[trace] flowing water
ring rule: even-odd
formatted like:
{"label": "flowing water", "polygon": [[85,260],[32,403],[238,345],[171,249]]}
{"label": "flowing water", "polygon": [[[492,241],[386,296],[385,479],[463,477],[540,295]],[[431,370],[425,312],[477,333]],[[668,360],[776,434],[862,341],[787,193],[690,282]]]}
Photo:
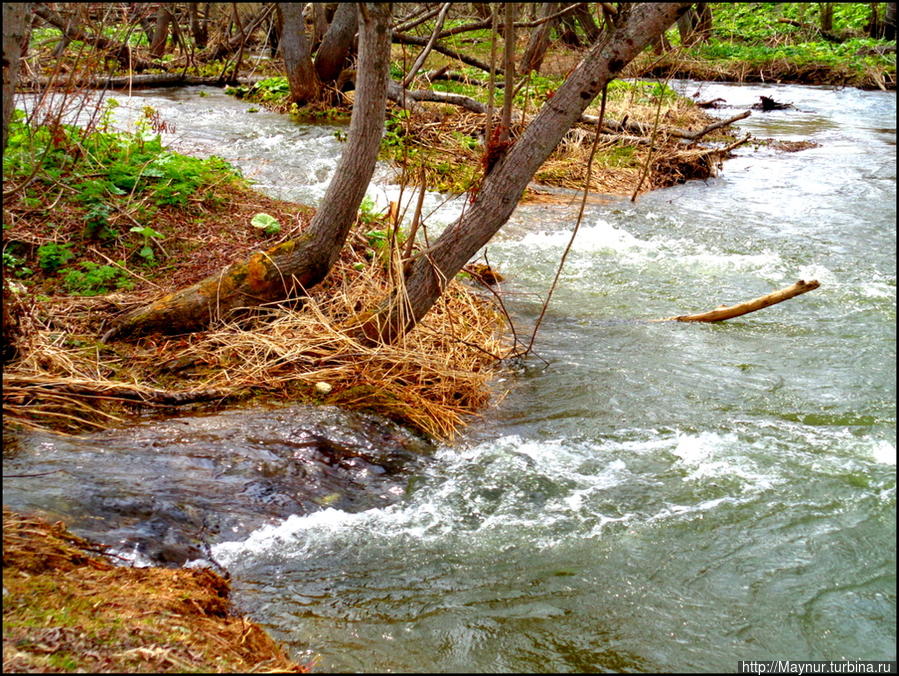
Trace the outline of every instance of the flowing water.
{"label": "flowing water", "polygon": [[[315,654],[325,671],[731,671],[741,659],[895,659],[895,297],[896,213],[895,93],[821,87],[680,84],[684,92],[746,108],[763,93],[796,108],[753,115],[739,126],[758,137],[819,142],[820,147],[791,154],[748,144],[727,161],[719,177],[589,207],[537,341],[538,356],[506,374],[496,385],[503,399],[454,446],[433,448],[371,419],[292,407],[153,422],[79,441],[24,434],[4,473],[61,470],[38,479],[4,479],[4,503],[68,518],[79,531],[130,545],[160,561],[192,558],[196,540],[212,541],[211,555],[231,571],[235,602],[301,657]],[[122,108],[151,104],[178,127],[172,141],[233,159],[277,197],[309,201],[320,199],[341,148],[332,127],[299,126],[207,88],[141,94]],[[577,197],[558,205],[522,206],[486,250],[491,263],[506,276],[507,305],[523,332],[534,323],[577,214]],[[639,321],[711,309],[813,277],[821,288],[780,305],[718,325]],[[462,204],[457,199],[432,216],[432,227],[451,220]],[[381,204],[396,197],[396,188],[380,182],[371,193]],[[183,545],[169,560],[152,542]]]}

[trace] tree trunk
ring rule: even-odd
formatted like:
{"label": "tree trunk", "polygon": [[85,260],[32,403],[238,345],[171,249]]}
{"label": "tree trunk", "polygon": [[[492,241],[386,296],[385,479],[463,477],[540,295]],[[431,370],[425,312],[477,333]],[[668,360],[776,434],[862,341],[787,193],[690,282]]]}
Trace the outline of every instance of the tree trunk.
{"label": "tree trunk", "polygon": [[883,32],[883,39],[888,40],[896,40],[896,17],[897,3],[891,2],[886,4],[886,9],[883,23],[884,27]]}
{"label": "tree trunk", "polygon": [[410,263],[403,290],[395,290],[363,323],[359,330],[372,342],[393,342],[416,325],[440,296],[445,286],[480,248],[485,245],[508,219],[532,176],[556,147],[561,139],[606,84],[689,7],[689,3],[640,3],[630,8],[614,31],[605,34],[549,100],[508,153],[484,179],[472,205],[459,220],[447,227],[437,240]]}
{"label": "tree trunk", "polygon": [[[533,71],[539,72],[541,66],[550,42],[551,31],[557,20],[552,19],[533,28],[526,49],[520,60],[519,71],[523,76]],[[545,18],[556,12],[560,3],[542,3],[540,14],[540,18]]]}
{"label": "tree trunk", "polygon": [[208,18],[205,14],[202,21],[199,16],[199,3],[189,3],[189,12],[191,32],[195,45],[197,49],[202,49],[206,47],[208,39],[208,26],[207,22]]}
{"label": "tree trunk", "polygon": [[8,137],[8,127],[14,107],[14,100],[21,60],[30,35],[31,25],[30,17],[31,3],[3,3],[2,13],[3,19],[2,29],[3,41],[3,108],[2,149],[5,150]]}
{"label": "tree trunk", "polygon": [[682,45],[688,47],[708,40],[711,34],[712,24],[712,15],[707,3],[696,3],[692,8],[678,19],[677,23]]}
{"label": "tree trunk", "polygon": [[311,47],[313,50],[317,49],[327,31],[329,24],[326,13],[326,6],[322,3],[312,3],[313,15],[313,28],[312,43]]}
{"label": "tree trunk", "polygon": [[150,46],[150,55],[155,58],[159,58],[164,55],[172,16],[170,11],[165,4],[160,4],[157,13],[153,40]]}
{"label": "tree trunk", "polygon": [[827,2],[819,3],[820,7],[820,29],[824,32],[832,32],[833,26],[833,3]]}
{"label": "tree trunk", "polygon": [[[504,95],[499,134],[499,141],[502,143],[508,140],[511,128],[511,120],[515,89],[514,57],[515,37],[514,15],[515,11],[515,3],[505,3],[504,12],[504,30],[503,34],[504,46]],[[488,144],[491,139],[487,139]]]}
{"label": "tree trunk", "polygon": [[489,3],[477,2],[479,3],[470,3],[474,9],[476,14],[482,19],[489,19],[491,16],[491,7]]}
{"label": "tree trunk", "polygon": [[282,25],[280,41],[280,49],[285,62],[286,72],[290,88],[291,100],[299,105],[316,100],[319,93],[319,83],[312,63],[310,47],[305,30],[305,23],[302,13],[302,7],[297,3],[278,3],[277,10]]}
{"label": "tree trunk", "polygon": [[296,239],[251,256],[248,261],[233,264],[216,274],[190,287],[170,294],[145,307],[128,313],[102,339],[152,332],[175,333],[199,329],[239,308],[299,296],[322,280],[334,264],[349,232],[374,170],[381,137],[383,132],[390,51],[390,12],[388,3],[366,3],[360,6],[360,51],[355,100],[347,143],[327,192],[308,229]]}
{"label": "tree trunk", "polygon": [[336,80],[340,73],[347,65],[353,50],[354,37],[357,30],[357,12],[353,3],[339,3],[330,26],[319,47],[314,63],[316,72],[321,82],[332,82]]}
{"label": "tree trunk", "polygon": [[599,27],[596,23],[590,11],[588,4],[583,3],[573,12],[573,16],[584,32],[587,37],[590,46],[598,39],[601,32]]}

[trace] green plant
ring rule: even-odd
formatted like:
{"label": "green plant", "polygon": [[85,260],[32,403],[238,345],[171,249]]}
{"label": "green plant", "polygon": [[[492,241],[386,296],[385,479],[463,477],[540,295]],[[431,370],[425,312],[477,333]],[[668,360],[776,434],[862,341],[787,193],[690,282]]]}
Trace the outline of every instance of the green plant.
{"label": "green plant", "polygon": [[261,229],[265,235],[273,235],[278,233],[282,229],[277,219],[266,213],[257,213],[251,220],[251,225],[256,228]]}
{"label": "green plant", "polygon": [[76,255],[70,249],[68,244],[59,244],[54,242],[50,242],[39,247],[37,251],[38,264],[41,269],[48,273],[54,272]]}
{"label": "green plant", "polygon": [[156,262],[154,253],[151,245],[154,239],[163,239],[164,235],[148,226],[135,226],[130,229],[130,232],[138,234],[142,237],[142,246],[138,253],[148,264],[152,264]]}
{"label": "green plant", "polygon": [[24,277],[32,275],[33,271],[25,265],[25,260],[5,250],[2,252],[2,264],[4,268],[17,277]]}
{"label": "green plant", "polygon": [[76,295],[91,296],[98,295],[116,289],[133,289],[134,285],[125,272],[115,267],[107,265],[100,265],[86,260],[80,264],[83,270],[71,269],[64,269],[60,271],[63,276],[63,285],[66,290]]}
{"label": "green plant", "polygon": [[403,108],[392,113],[387,119],[385,123],[386,130],[382,142],[382,146],[401,148],[405,145],[406,125],[411,113]]}
{"label": "green plant", "polygon": [[370,223],[377,221],[379,214],[375,212],[375,204],[371,197],[365,195],[360,205],[358,217],[361,222]]}

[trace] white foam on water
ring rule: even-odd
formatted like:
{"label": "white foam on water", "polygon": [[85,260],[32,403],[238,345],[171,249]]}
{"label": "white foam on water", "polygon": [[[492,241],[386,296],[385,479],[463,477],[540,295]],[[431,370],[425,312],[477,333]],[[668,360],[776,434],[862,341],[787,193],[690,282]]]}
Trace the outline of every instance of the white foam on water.
{"label": "white foam on water", "polygon": [[[622,254],[642,254],[648,258],[662,249],[668,240],[641,240],[625,230],[614,226],[599,218],[595,224],[582,227],[577,234],[574,241],[573,250],[582,253],[607,251]],[[529,233],[514,242],[504,241],[504,245],[522,246],[541,250],[553,248],[564,248],[571,239],[570,229],[560,231],[541,231]]]}
{"label": "white foam on water", "polygon": [[[280,523],[258,529],[241,542],[226,542],[213,546],[214,557],[226,566],[259,556],[289,558],[330,554],[351,555],[365,547],[420,548],[455,537],[467,547],[495,546],[497,542],[524,542],[536,548],[552,547],[565,539],[603,537],[610,526],[628,526],[715,508],[723,500],[744,499],[771,486],[777,479],[767,475],[740,454],[745,445],[733,434],[681,434],[597,443],[525,439],[513,435],[462,448],[449,448],[436,452],[431,476],[404,502],[353,514],[330,508],[304,516],[293,515]],[[710,477],[738,477],[740,483],[725,498],[702,498],[702,491],[694,487],[685,493],[674,474],[668,482],[649,481],[631,466],[631,459],[643,453],[686,471],[682,481],[705,481]],[[656,507],[644,508],[641,498],[629,496],[625,505],[614,495],[619,486],[640,485]],[[667,497],[672,490],[680,497]]]}
{"label": "white foam on water", "polygon": [[870,453],[875,462],[886,465],[896,466],[896,445],[885,440],[879,440],[872,445],[870,449]]}
{"label": "white foam on water", "polygon": [[[598,218],[594,223],[580,229],[572,247],[571,270],[582,270],[596,264],[596,254],[613,255],[619,264],[633,265],[656,264],[667,266],[675,262],[679,269],[689,270],[692,274],[713,275],[735,271],[753,273],[766,280],[779,280],[796,275],[778,253],[767,250],[757,253],[746,253],[714,251],[689,240],[655,236],[643,240],[622,228]],[[511,256],[524,246],[530,252],[548,252],[553,257],[558,257],[558,251],[567,246],[571,236],[570,231],[542,231],[528,233],[515,241],[505,240],[497,245]],[[818,276],[828,277],[822,269]],[[812,273],[799,271],[799,275]]]}

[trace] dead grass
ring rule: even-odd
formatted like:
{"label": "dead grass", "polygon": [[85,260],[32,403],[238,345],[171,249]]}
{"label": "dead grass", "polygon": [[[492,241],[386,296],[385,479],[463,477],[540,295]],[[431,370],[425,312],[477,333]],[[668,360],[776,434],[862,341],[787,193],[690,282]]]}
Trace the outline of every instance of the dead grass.
{"label": "dead grass", "polygon": [[103,553],[104,547],[70,534],[61,523],[51,524],[36,518],[3,510],[3,646],[3,672],[220,672],[306,672],[309,667],[294,663],[262,629],[245,618],[233,615],[228,600],[229,586],[226,580],[209,569],[126,568],[114,566]]}
{"label": "dead grass", "polygon": [[[503,343],[501,317],[493,305],[467,285],[454,281],[420,326],[400,344],[373,348],[356,341],[348,321],[362,310],[374,307],[388,292],[390,281],[381,251],[373,256],[363,235],[358,232],[327,279],[303,302],[265,307],[258,315],[185,337],[148,336],[136,343],[97,343],[103,317],[146,301],[155,290],[97,298],[58,298],[23,320],[31,324],[18,343],[20,356],[4,369],[4,423],[73,433],[123,424],[137,410],[168,411],[187,404],[206,407],[255,399],[312,401],[377,412],[439,439],[450,440],[465,421],[488,403],[490,373],[508,350]],[[317,382],[331,386],[327,395],[315,389]]]}

